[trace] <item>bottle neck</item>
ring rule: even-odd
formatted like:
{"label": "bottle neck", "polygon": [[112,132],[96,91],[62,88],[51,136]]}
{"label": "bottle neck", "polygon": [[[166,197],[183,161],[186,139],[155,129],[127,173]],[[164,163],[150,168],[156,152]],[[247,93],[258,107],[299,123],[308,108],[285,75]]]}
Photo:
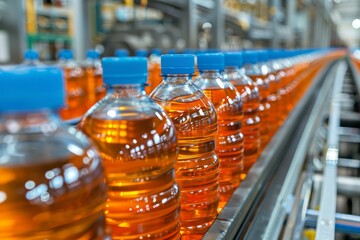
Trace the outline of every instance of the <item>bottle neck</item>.
{"label": "bottle neck", "polygon": [[261,72],[259,68],[258,64],[251,64],[247,63],[245,64],[244,64],[243,68],[246,75],[261,75]]}
{"label": "bottle neck", "polygon": [[108,85],[107,88],[107,93],[116,98],[139,98],[147,95],[144,89],[145,85],[144,83],[140,83],[138,84],[130,84],[112,85]]}
{"label": "bottle neck", "polygon": [[74,68],[78,67],[78,66],[77,62],[73,59],[65,59],[63,58],[59,60],[59,65],[66,68]]}
{"label": "bottle neck", "polygon": [[225,71],[223,71],[227,74],[230,74],[235,73],[239,71],[239,67],[235,66],[227,66],[226,68],[225,66]]}
{"label": "bottle neck", "polygon": [[0,113],[0,133],[20,134],[27,133],[39,133],[48,134],[56,130],[58,126],[59,121],[60,121],[58,117],[52,111],[48,110],[37,110],[39,111],[20,112],[16,112]]}
{"label": "bottle neck", "polygon": [[191,81],[192,79],[192,74],[163,74],[163,80],[167,83],[175,83],[177,84],[182,82]]}
{"label": "bottle neck", "polygon": [[101,63],[102,62],[98,59],[87,58],[84,63],[84,67],[87,68],[103,69],[102,68]]}
{"label": "bottle neck", "polygon": [[200,70],[200,73],[203,78],[216,78],[221,75],[220,70]]}
{"label": "bottle neck", "polygon": [[27,65],[36,65],[40,64],[40,61],[37,59],[25,59],[24,64]]}

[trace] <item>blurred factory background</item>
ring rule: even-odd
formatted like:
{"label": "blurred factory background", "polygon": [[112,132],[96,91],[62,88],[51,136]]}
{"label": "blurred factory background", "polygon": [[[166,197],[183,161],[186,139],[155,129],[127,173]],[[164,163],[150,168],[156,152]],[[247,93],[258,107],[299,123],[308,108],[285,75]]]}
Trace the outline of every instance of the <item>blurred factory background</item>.
{"label": "blurred factory background", "polygon": [[253,48],[312,48],[334,46],[344,46],[355,47],[359,44],[360,18],[359,20],[360,1],[356,0],[0,0],[0,63],[16,63],[21,61],[23,52],[27,48],[33,48],[39,50],[41,59],[48,61],[54,60],[58,49],[66,47],[73,49],[76,59],[84,59],[86,49],[95,47],[105,55],[113,55],[115,48],[127,48],[132,54],[136,49],[145,48],[161,48],[165,51],[169,49],[176,49],[180,52],[188,48],[197,48],[204,49],[213,48],[230,49]]}

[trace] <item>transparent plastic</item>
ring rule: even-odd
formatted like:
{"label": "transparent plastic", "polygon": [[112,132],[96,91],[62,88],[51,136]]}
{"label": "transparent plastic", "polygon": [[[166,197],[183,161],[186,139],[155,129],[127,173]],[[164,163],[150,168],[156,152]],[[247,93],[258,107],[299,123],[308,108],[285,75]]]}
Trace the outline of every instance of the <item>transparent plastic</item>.
{"label": "transparent plastic", "polygon": [[103,86],[102,74],[102,70],[101,63],[100,59],[97,59],[87,58],[85,62],[83,67],[87,84],[87,107],[89,108],[101,99],[106,95],[106,89],[104,85]]}
{"label": "transparent plastic", "polygon": [[140,239],[144,238],[159,239],[177,239],[180,235],[179,209],[180,192],[175,180],[174,166],[178,153],[177,137],[175,127],[162,108],[148,97],[145,93],[143,84],[133,84],[129,85],[117,85],[108,87],[108,93],[104,98],[90,109],[80,123],[80,128],[91,138],[98,149],[103,160],[107,174],[108,184],[108,198],[106,208],[106,220],[112,231],[112,239]]}
{"label": "transparent plastic", "polygon": [[263,69],[264,76],[266,72],[266,78],[268,82],[269,88],[268,95],[266,100],[271,105],[271,111],[269,111],[269,115],[268,120],[270,124],[268,124],[269,133],[270,139],[274,135],[283,122],[284,114],[284,108],[286,107],[286,103],[283,102],[282,99],[280,84],[284,81],[286,77],[281,65],[277,62],[273,60],[269,60],[265,62],[259,62],[260,68]]}
{"label": "transparent plastic", "polygon": [[254,85],[252,81],[249,77],[245,75],[243,70],[241,70],[237,67],[226,67],[224,73],[226,79],[230,81],[231,84],[233,84],[240,94],[243,105],[243,110],[244,114],[242,131],[244,136],[244,170],[241,177],[243,179],[245,178],[247,173],[251,167],[256,161],[258,157],[260,146],[260,125],[261,121],[259,115],[258,117],[258,112],[260,101],[258,88]]}
{"label": "transparent plastic", "polygon": [[216,111],[213,105],[203,92],[196,87],[192,81],[191,75],[182,74],[180,75],[173,74],[171,75],[165,75],[163,82],[151,93],[151,98],[161,106],[163,107],[175,125],[178,134],[179,154],[175,167],[176,173],[176,180],[180,187],[181,191],[181,209],[180,214],[182,239],[201,239],[216,217],[219,200],[218,182],[219,172],[219,160],[215,152],[215,138],[217,131],[217,120]]}
{"label": "transparent plastic", "polygon": [[20,65],[24,66],[37,67],[42,67],[46,65],[43,63],[38,59],[25,59],[23,63]]}
{"label": "transparent plastic", "polygon": [[86,98],[87,91],[87,83],[84,72],[80,66],[74,60],[70,59],[67,60],[63,59],[59,61],[59,65],[63,68],[64,72],[64,76],[66,84],[66,105],[60,112],[61,119],[68,120],[81,117],[85,113],[87,109],[87,96]]}
{"label": "transparent plastic", "polygon": [[154,54],[151,54],[149,58],[149,62],[148,67],[149,71],[148,78],[148,86],[145,87],[145,90],[148,95],[162,82],[161,73],[160,57],[158,55]]}
{"label": "transparent plastic", "polygon": [[270,70],[269,82],[270,94],[268,100],[275,111],[273,122],[278,124],[274,124],[274,128],[279,128],[287,116],[287,104],[284,97],[285,93],[285,89],[282,87],[287,80],[287,75],[283,66],[281,60],[276,58],[272,58],[267,64]]}
{"label": "transparent plastic", "polygon": [[257,64],[245,64],[243,67],[245,74],[252,79],[253,82],[257,87],[259,91],[260,101],[258,114],[261,120],[260,129],[260,137],[261,141],[260,146],[260,154],[270,140],[270,134],[269,125],[272,124],[269,120],[271,110],[271,106],[267,99],[269,95],[270,88],[269,83],[267,76],[268,72],[261,70]]}
{"label": "transparent plastic", "polygon": [[0,114],[0,210],[1,214],[0,223],[0,239],[6,240],[11,239],[106,239],[104,210],[106,198],[106,184],[104,171],[98,153],[92,149],[84,135],[75,129],[62,126],[57,117],[46,111],[37,112]]}
{"label": "transparent plastic", "polygon": [[241,181],[241,175],[244,170],[244,139],[242,131],[243,111],[243,107],[240,94],[230,82],[224,79],[222,74],[218,71],[214,71],[203,71],[194,83],[201,89],[214,105],[218,118],[218,132],[216,136],[216,146],[215,150],[220,160],[220,169],[219,182],[220,200],[218,210],[220,212],[231,196],[234,191],[239,185]]}

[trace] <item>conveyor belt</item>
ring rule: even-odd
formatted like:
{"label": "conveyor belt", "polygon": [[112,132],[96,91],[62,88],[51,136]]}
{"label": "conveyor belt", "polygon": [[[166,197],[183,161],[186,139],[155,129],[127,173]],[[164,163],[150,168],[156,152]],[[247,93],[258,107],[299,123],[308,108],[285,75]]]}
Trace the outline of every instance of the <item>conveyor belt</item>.
{"label": "conveyor belt", "polygon": [[[325,141],[319,141],[319,137],[314,139],[314,144],[319,145],[318,152],[314,151],[310,155],[308,163],[303,173],[304,179],[298,183],[298,190],[295,195],[296,200],[287,222],[282,239],[302,239],[302,234],[305,227],[307,229],[312,228],[316,230],[316,239],[351,239],[355,235],[360,235],[360,220],[359,216],[338,212],[345,203],[355,199],[354,206],[356,206],[360,199],[360,185],[359,171],[355,171],[355,176],[346,175],[360,168],[360,161],[355,158],[358,153],[355,151],[348,151],[355,146],[358,150],[359,146],[360,128],[356,102],[359,102],[359,92],[357,86],[359,83],[358,73],[348,60],[346,68],[337,69],[332,94],[329,114],[325,119],[323,129],[326,129],[327,137]],[[349,157],[340,157],[345,155]],[[342,174],[340,177],[338,173]]]}
{"label": "conveyor belt", "polygon": [[[345,63],[344,61],[338,61],[325,66],[313,82],[314,83],[290,115],[282,127],[273,138],[249,173],[247,178],[236,191],[233,196],[203,239],[278,239],[280,233],[283,227],[283,223],[291,210],[295,200],[294,195],[296,184],[300,181],[307,182],[305,177],[300,177],[302,168],[311,142],[315,138],[317,131],[325,121],[330,103],[330,98],[332,91],[336,73]],[[302,193],[301,188],[297,192]]]}
{"label": "conveyor belt", "polygon": [[[360,201],[360,124],[359,104],[360,100],[360,79],[358,71],[349,60],[342,59],[328,65],[318,74],[311,87],[290,115],[282,127],[277,133],[251,170],[248,176],[234,194],[203,239],[302,239],[304,229],[316,229],[316,239],[344,239],[355,234],[360,235],[360,217],[352,214],[360,213],[359,205]],[[348,212],[339,212],[336,206],[344,200],[351,205]]]}

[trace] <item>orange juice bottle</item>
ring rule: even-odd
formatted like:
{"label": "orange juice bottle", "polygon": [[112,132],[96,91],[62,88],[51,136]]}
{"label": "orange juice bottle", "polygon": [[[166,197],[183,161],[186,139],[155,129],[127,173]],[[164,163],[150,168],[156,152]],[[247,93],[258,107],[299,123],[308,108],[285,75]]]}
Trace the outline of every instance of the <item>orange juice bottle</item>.
{"label": "orange juice bottle", "polygon": [[129,51],[127,49],[123,48],[118,48],[120,49],[116,49],[115,54],[116,57],[128,57],[129,55]]}
{"label": "orange juice bottle", "polygon": [[62,119],[67,120],[72,119],[79,118],[86,112],[87,108],[87,84],[84,72],[78,63],[74,61],[72,51],[67,49],[61,49],[58,54],[59,60],[58,64],[63,68],[65,81],[66,85],[66,106],[60,110],[60,115]]}
{"label": "orange juice bottle", "polygon": [[138,57],[142,57],[147,58],[148,56],[148,51],[145,49],[139,49],[135,51],[135,56]]}
{"label": "orange juice bottle", "polygon": [[200,72],[200,76],[194,82],[205,94],[208,97],[215,107],[218,118],[218,132],[216,136],[216,146],[215,150],[220,160],[220,170],[219,181],[220,201],[218,211],[222,210],[234,191],[239,185],[241,181],[241,176],[244,171],[244,139],[242,131],[243,111],[243,107],[240,94],[232,84],[223,76],[222,72],[224,69],[224,55],[221,53],[198,54],[198,67]]}
{"label": "orange juice bottle", "polygon": [[103,85],[102,76],[102,70],[100,58],[100,54],[95,50],[88,50],[87,53],[87,57],[83,68],[85,73],[85,76],[87,80],[87,98],[88,108],[95,104],[98,101],[104,97],[106,93],[106,89]]}
{"label": "orange juice bottle", "polygon": [[12,69],[12,72],[0,71],[0,78],[1,86],[0,91],[0,210],[0,239],[106,239],[104,210],[106,198],[106,184],[104,170],[99,155],[82,133],[73,128],[64,126],[55,112],[64,105],[65,93],[62,69],[50,67]]}
{"label": "orange juice bottle", "polygon": [[191,78],[194,71],[194,55],[188,54],[175,54],[171,55],[163,55],[161,58],[163,81],[150,95],[153,100],[163,107],[170,117],[174,124],[178,133],[179,151],[178,159],[175,165],[176,179],[180,187],[181,193],[181,198],[180,203],[181,207],[180,216],[182,239],[201,239],[217,216],[217,209],[219,201],[218,181],[219,169],[219,161],[215,151],[215,138],[217,131],[217,120],[216,111],[213,105],[201,90],[196,87]]}
{"label": "orange juice bottle", "polygon": [[160,64],[160,58],[162,51],[161,49],[155,48],[156,49],[152,49],[151,52],[149,59],[149,68],[148,85],[149,86],[145,87],[145,90],[148,95],[162,82]]}
{"label": "orange juice bottle", "polygon": [[179,188],[175,181],[174,165],[178,154],[178,147],[176,130],[171,120],[162,108],[145,94],[144,85],[147,80],[147,62],[146,58],[131,57],[113,58],[103,58],[103,79],[107,89],[107,95],[86,113],[79,126],[92,140],[99,151],[104,163],[108,181],[108,197],[105,211],[107,224],[112,229],[112,239],[178,239],[180,235],[179,209],[180,193]]}
{"label": "orange juice bottle", "polygon": [[268,122],[269,122],[268,126],[269,136],[270,138],[274,135],[278,128],[281,117],[281,95],[277,91],[277,81],[276,76],[273,72],[270,66],[268,51],[264,50],[258,50],[258,57],[259,61],[257,63],[265,79],[267,80],[269,89],[268,90],[268,94],[266,98],[267,103],[271,106],[271,110],[268,113]]}
{"label": "orange juice bottle", "polygon": [[278,51],[270,50],[260,50],[259,53],[259,62],[260,68],[268,72],[267,77],[269,84],[269,95],[267,96],[267,100],[271,106],[271,110],[269,116],[269,122],[273,123],[269,125],[269,135],[273,136],[278,129],[282,124],[284,116],[286,101],[285,103],[281,93],[282,89],[281,88],[281,83],[285,81],[285,73],[282,67],[283,67],[277,59],[276,60]]}
{"label": "orange juice bottle", "polygon": [[44,66],[44,65],[39,59],[39,52],[35,50],[31,49],[27,49],[24,53],[24,61],[22,65],[31,66]]}
{"label": "orange juice bottle", "polygon": [[250,51],[243,51],[243,68],[247,76],[251,78],[253,82],[257,87],[259,91],[260,101],[258,112],[259,116],[261,120],[260,129],[260,137],[261,141],[260,148],[260,154],[270,140],[270,135],[269,124],[275,124],[269,122],[270,113],[271,109],[271,106],[267,99],[269,95],[270,88],[269,87],[269,82],[267,76],[268,72],[264,72],[260,69],[260,65],[258,65],[259,60],[259,56],[258,51],[254,50]]}
{"label": "orange juice bottle", "polygon": [[269,79],[270,95],[271,96],[267,99],[271,102],[271,106],[276,109],[278,113],[277,120],[276,128],[280,127],[287,116],[287,101],[285,98],[285,90],[283,87],[285,82],[288,81],[288,76],[285,71],[282,61],[282,50],[273,49],[268,51],[269,59],[268,64],[270,71],[272,74]]}
{"label": "orange juice bottle", "polygon": [[[303,68],[298,68],[302,66],[295,62],[296,58],[294,57],[298,55],[298,53],[296,50],[288,51],[283,50],[281,56],[279,60],[285,75],[284,79],[281,83],[280,87],[283,95],[283,100],[285,107],[285,112],[286,116],[290,113],[295,106],[297,101],[297,96],[301,91],[298,87],[306,88],[306,84],[304,81],[308,74],[307,71],[312,72],[311,68],[314,66],[310,66]],[[311,78],[309,74],[310,79]]]}
{"label": "orange juice bottle", "polygon": [[232,83],[241,95],[241,99],[243,103],[243,108],[244,116],[242,126],[243,124],[244,146],[244,170],[242,175],[242,179],[245,178],[247,173],[251,167],[257,159],[260,147],[260,118],[258,114],[259,105],[260,101],[258,88],[255,86],[250,78],[244,74],[244,72],[241,68],[243,64],[243,57],[242,52],[230,52],[224,54],[225,58],[225,78]]}
{"label": "orange juice bottle", "polygon": [[170,54],[177,54],[178,53],[177,49],[168,49],[167,53]]}

